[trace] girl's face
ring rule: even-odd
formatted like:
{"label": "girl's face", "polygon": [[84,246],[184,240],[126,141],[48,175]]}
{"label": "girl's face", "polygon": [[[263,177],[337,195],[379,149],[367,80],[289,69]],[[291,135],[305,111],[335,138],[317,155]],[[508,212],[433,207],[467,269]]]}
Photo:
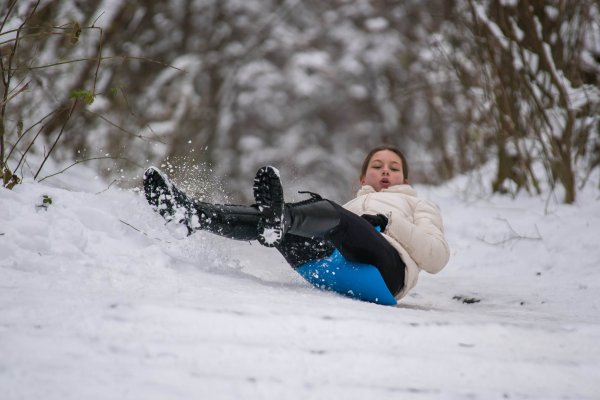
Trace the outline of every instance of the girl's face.
{"label": "girl's face", "polygon": [[385,188],[406,183],[402,166],[402,161],[398,155],[395,152],[387,150],[382,150],[374,154],[369,161],[365,175],[360,178],[361,185],[370,185],[378,192]]}

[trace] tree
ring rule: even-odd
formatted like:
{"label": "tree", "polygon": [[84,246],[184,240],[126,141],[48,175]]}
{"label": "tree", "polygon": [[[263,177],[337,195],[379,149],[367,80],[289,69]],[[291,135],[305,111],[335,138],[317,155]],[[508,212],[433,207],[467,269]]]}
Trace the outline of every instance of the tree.
{"label": "tree", "polygon": [[[541,182],[545,181],[553,189],[559,184],[564,190],[564,201],[569,204],[576,200],[577,183],[583,184],[593,169],[598,167],[598,141],[600,137],[600,92],[599,88],[600,68],[600,49],[597,42],[600,23],[598,2],[543,1],[529,0],[510,2],[496,0],[484,1],[470,0],[467,5],[470,17],[466,22],[475,44],[476,65],[473,69],[471,60],[454,61],[464,70],[476,71],[481,75],[464,82],[470,90],[480,89],[482,103],[490,106],[479,109],[488,125],[482,128],[493,143],[498,164],[493,187],[494,191],[515,193],[521,189],[536,193],[541,193]],[[543,170],[536,169],[536,164],[542,164]]]}
{"label": "tree", "polygon": [[[350,197],[361,158],[370,147],[384,143],[402,147],[410,158],[412,182],[437,183],[475,168],[490,159],[499,160],[493,190],[514,193],[522,189],[538,194],[546,182],[552,187],[565,187],[566,202],[575,200],[575,191],[600,164],[598,124],[598,4],[588,0],[567,8],[567,1],[429,0],[347,2],[340,0],[239,0],[115,1],[96,4],[66,0],[60,3],[46,2],[36,14],[36,26],[52,20],[55,27],[85,27],[74,46],[54,35],[34,43],[21,41],[22,53],[38,59],[40,66],[57,59],[74,61],[49,70],[28,70],[37,86],[11,99],[11,132],[18,132],[18,114],[40,122],[51,110],[64,110],[46,118],[40,135],[48,146],[62,127],[62,146],[52,153],[56,159],[101,158],[107,154],[111,157],[96,166],[107,175],[119,171],[118,179],[133,172],[130,185],[138,185],[141,166],[168,160],[187,188],[200,197],[223,197],[219,185],[225,181],[230,201],[251,201],[248,178],[261,164],[277,164],[290,179],[289,190],[312,189],[339,201]],[[71,93],[80,93],[73,117],[67,120]],[[84,94],[92,94],[93,104],[84,106]],[[20,21],[13,13],[7,22],[14,25]],[[113,157],[137,162],[136,168]]]}
{"label": "tree", "polygon": [[50,143],[50,148],[44,151],[39,165],[31,173],[36,179],[58,143],[62,138],[67,124],[80,102],[91,103],[95,95],[95,91],[81,91],[65,96],[65,92],[53,94],[65,98],[63,104],[58,106],[47,104],[34,115],[29,115],[24,108],[17,106],[21,102],[27,102],[31,97],[31,93],[43,92],[43,79],[39,78],[48,71],[76,61],[72,60],[57,61],[38,56],[35,51],[35,45],[43,41],[55,39],[67,45],[76,45],[83,31],[95,29],[74,23],[60,26],[54,26],[50,24],[40,24],[38,18],[43,12],[40,8],[40,2],[26,2],[17,10],[17,0],[12,0],[0,16],[0,71],[1,78],[0,87],[1,96],[0,103],[0,165],[3,186],[10,188],[21,181],[17,171],[25,165],[27,154],[39,143],[38,139],[43,131],[56,133]]}

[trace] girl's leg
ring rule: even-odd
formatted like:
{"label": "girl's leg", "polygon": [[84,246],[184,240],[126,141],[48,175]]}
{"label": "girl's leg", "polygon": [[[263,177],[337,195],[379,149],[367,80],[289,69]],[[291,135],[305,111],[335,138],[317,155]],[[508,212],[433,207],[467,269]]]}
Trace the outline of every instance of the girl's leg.
{"label": "girl's leg", "polygon": [[[288,205],[292,216],[296,208],[303,208],[302,214],[307,219],[302,225],[302,231],[295,231],[292,227],[284,236],[281,243],[275,246],[293,267],[297,267],[305,262],[329,256],[335,246],[347,261],[372,265],[377,268],[391,293],[395,295],[403,288],[405,276],[405,264],[395,248],[365,219],[328,200],[316,200]],[[338,220],[337,224],[324,233],[320,231],[323,227],[322,222],[324,220]],[[312,227],[317,228],[313,231],[314,237],[299,236],[310,234]],[[327,210],[329,217],[323,217],[323,210]],[[310,214],[316,209],[316,215]]]}
{"label": "girl's leg", "polygon": [[[283,241],[289,234],[309,238],[321,238],[330,240],[345,258],[349,261],[373,265],[378,269],[392,295],[398,293],[404,285],[405,271],[405,264],[396,250],[368,221],[333,202],[323,199],[316,195],[311,199],[300,203],[286,204],[283,200],[283,192],[278,171],[271,167],[263,167],[257,172],[254,189],[255,199],[261,210],[267,216],[262,219],[259,228],[259,236],[266,232],[279,234]],[[262,243],[268,246],[278,246],[278,239]]]}
{"label": "girl's leg", "polygon": [[274,247],[282,254],[291,267],[295,269],[305,263],[311,261],[320,259],[331,255],[335,249],[335,247],[331,241],[321,238],[307,238],[291,234],[287,234],[283,238],[281,242]]}
{"label": "girl's leg", "polygon": [[[257,239],[258,235],[257,227],[260,214],[256,206],[216,205],[196,201],[192,199],[170,182],[168,177],[155,168],[149,168],[144,175],[144,189],[147,200],[168,222],[183,223],[187,228],[189,234],[201,229],[229,238],[247,241]],[[314,238],[308,238],[289,234],[275,247],[281,253],[291,266],[295,268],[307,262],[328,256],[334,251],[334,246],[329,240]]]}
{"label": "girl's leg", "polygon": [[189,235],[198,230],[202,230],[233,239],[247,241],[258,239],[258,221],[260,217],[260,213],[256,207],[252,206],[228,205],[218,205],[202,202],[192,199],[172,184],[166,176],[155,168],[151,167],[144,173],[144,188],[146,199],[169,223],[181,223],[186,227]]}
{"label": "girl's leg", "polygon": [[340,221],[339,225],[325,235],[348,261],[373,265],[378,269],[391,293],[395,295],[403,288],[404,284],[406,266],[398,252],[368,221],[336,204],[328,201],[333,206],[337,213]]}
{"label": "girl's leg", "polygon": [[[364,219],[329,201],[317,198],[298,203],[285,205],[291,216],[295,216],[294,222],[283,238],[274,245],[294,269],[306,262],[329,256],[336,247],[348,261],[370,264],[378,268],[391,293],[395,294],[401,289],[404,282],[404,264],[396,250]],[[184,224],[190,234],[199,229],[211,232],[221,236],[244,241],[259,239],[259,226],[264,214],[255,206],[221,205],[199,202],[190,198],[172,184],[164,174],[154,168],[149,168],[144,175],[144,189],[147,200],[167,221]]]}

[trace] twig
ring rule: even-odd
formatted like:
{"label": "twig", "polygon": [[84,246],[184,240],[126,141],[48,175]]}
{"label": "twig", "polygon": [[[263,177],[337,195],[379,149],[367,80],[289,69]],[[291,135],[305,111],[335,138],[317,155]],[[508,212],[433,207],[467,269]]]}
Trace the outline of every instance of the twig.
{"label": "twig", "polygon": [[[40,128],[36,134],[31,142],[22,154],[20,159],[15,168],[16,171],[21,165],[24,161],[27,154],[30,150],[37,139],[46,126],[44,123]],[[57,109],[46,116],[35,124],[30,127],[17,141],[14,146],[13,146],[9,155],[8,159],[14,150],[17,149],[17,145],[22,137],[24,137],[27,132],[35,126],[42,122],[42,121],[56,112],[59,112],[59,110]],[[67,110],[60,110],[61,113]]]}
{"label": "twig", "polygon": [[[11,158],[12,153],[16,150],[18,145],[23,138],[36,126],[60,110],[58,109],[52,111],[24,131],[23,133],[17,140],[14,144],[6,157],[7,160]],[[23,156],[26,154],[33,144],[33,143],[39,134],[38,132],[31,144],[28,147]],[[21,159],[16,168],[17,170],[22,160],[23,159]],[[43,125],[40,131],[46,126]]]}
{"label": "twig", "polygon": [[92,27],[95,27],[96,22],[105,14],[105,11],[102,11],[96,18],[92,23]]}
{"label": "twig", "polygon": [[142,140],[151,142],[155,141],[162,144],[167,144],[158,137],[152,138],[145,136],[141,134],[137,134],[129,131],[101,114],[90,110],[86,108],[84,112],[91,114],[101,119],[110,125],[128,135],[138,138]]}
{"label": "twig", "polygon": [[102,57],[103,43],[103,29],[98,27],[100,34],[98,50],[98,60],[96,66],[93,83],[93,91],[94,95],[95,95],[98,76],[100,65]]}
{"label": "twig", "polygon": [[183,73],[187,73],[188,72],[182,69],[158,60],[151,59],[143,57],[132,56],[126,55],[117,55],[113,56],[84,58],[70,60],[59,62],[44,65],[21,67],[8,70],[12,72],[28,70],[44,69],[50,67],[70,64],[80,62],[95,61],[102,62],[107,60],[120,59],[124,61],[132,60],[143,61],[158,64],[162,66],[176,70]]}
{"label": "twig", "polygon": [[6,104],[21,93],[28,89],[28,88],[30,81],[28,82],[16,92],[13,93],[0,103],[0,107],[4,106]]}
{"label": "twig", "polygon": [[17,2],[17,0],[14,0],[9,6],[6,14],[1,24],[0,25],[0,32],[3,31],[4,28],[8,20],[8,19],[12,12]]}
{"label": "twig", "polygon": [[163,240],[159,238],[149,236],[147,233],[124,221],[120,219],[119,220],[120,222],[131,228],[149,238],[161,242],[169,244],[171,244],[171,242]]}
{"label": "twig", "polygon": [[551,189],[548,194],[545,204],[544,213],[546,215],[550,214],[549,213],[548,208],[549,210],[550,201],[553,197],[556,203],[557,202],[559,201],[556,198],[555,188],[555,184],[553,182],[552,185]]}
{"label": "twig", "polygon": [[[48,27],[42,26],[28,26],[28,30],[32,32],[28,34],[20,36],[19,38],[13,38],[0,42],[0,47],[5,45],[11,43],[18,41],[45,36],[63,36],[66,34],[71,33],[76,25],[71,23],[60,26],[52,26],[50,31]],[[9,34],[17,32],[20,28],[16,28],[16,29],[0,32],[0,36]],[[82,31],[94,29],[102,29],[95,26],[86,26],[84,27],[77,27]],[[36,28],[39,31],[33,32]]]}
{"label": "twig", "polygon": [[[131,132],[131,134],[135,135],[141,139],[146,140],[150,140],[148,141],[154,140],[162,144],[166,144],[166,142],[161,139],[159,134],[154,131],[149,123],[146,123],[145,126],[153,135],[153,137],[148,137],[141,135],[137,135]],[[126,103],[127,109],[131,115],[137,118],[137,116],[132,107],[125,92],[119,86],[119,92],[123,98]],[[117,128],[124,129],[118,125]],[[99,115],[101,118],[105,118],[103,116]],[[108,123],[113,123],[107,120]]]}
{"label": "twig", "polygon": [[483,238],[479,238],[486,244],[497,246],[495,245],[501,245],[517,240],[530,240],[535,241],[542,240],[541,234],[539,232],[537,225],[535,225],[535,229],[538,236],[526,236],[522,235],[515,231],[508,221],[503,218],[498,218],[499,220],[504,221],[507,225],[510,231],[510,234],[506,239],[495,242],[491,242]]}
{"label": "twig", "polygon": [[96,195],[98,195],[105,192],[111,188],[113,184],[114,184],[120,180],[117,179],[113,179],[115,180],[111,181],[109,185],[104,189],[99,192],[96,193]]}
{"label": "twig", "polygon": [[142,168],[142,166],[124,157],[101,156],[103,157],[94,157],[81,160],[77,160],[70,165],[66,167],[62,170],[52,174],[46,176],[38,181],[39,182],[45,181],[44,180],[63,173],[74,166],[88,161],[106,159],[121,160],[129,162],[135,165],[140,168]]}
{"label": "twig", "polygon": [[78,99],[75,99],[68,113],[67,118],[62,126],[60,131],[56,139],[49,150],[47,154],[45,155],[43,160],[34,176],[34,180],[36,179],[49,157],[52,152],[62,136],[67,125],[78,102]]}
{"label": "twig", "polygon": [[[20,36],[17,38],[6,40],[2,42],[0,42],[0,46],[3,46],[7,44],[15,42],[15,43],[23,41],[26,39],[39,37],[42,36],[62,36],[66,34],[63,32],[41,31],[43,32],[38,32],[34,34],[30,34],[22,36]],[[19,29],[14,29],[13,32],[15,32],[19,31]],[[4,34],[8,33],[11,31],[9,31],[1,33]],[[19,69],[14,69],[14,71],[18,70]]]}

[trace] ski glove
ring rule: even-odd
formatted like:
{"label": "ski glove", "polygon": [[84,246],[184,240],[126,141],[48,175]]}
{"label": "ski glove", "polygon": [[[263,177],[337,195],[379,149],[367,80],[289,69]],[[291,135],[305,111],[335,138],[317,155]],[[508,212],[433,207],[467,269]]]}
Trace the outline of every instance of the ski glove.
{"label": "ski glove", "polygon": [[380,227],[380,232],[384,232],[386,228],[388,223],[388,219],[385,215],[381,214],[373,215],[368,214],[364,214],[360,216],[368,221],[372,226],[376,227]]}

